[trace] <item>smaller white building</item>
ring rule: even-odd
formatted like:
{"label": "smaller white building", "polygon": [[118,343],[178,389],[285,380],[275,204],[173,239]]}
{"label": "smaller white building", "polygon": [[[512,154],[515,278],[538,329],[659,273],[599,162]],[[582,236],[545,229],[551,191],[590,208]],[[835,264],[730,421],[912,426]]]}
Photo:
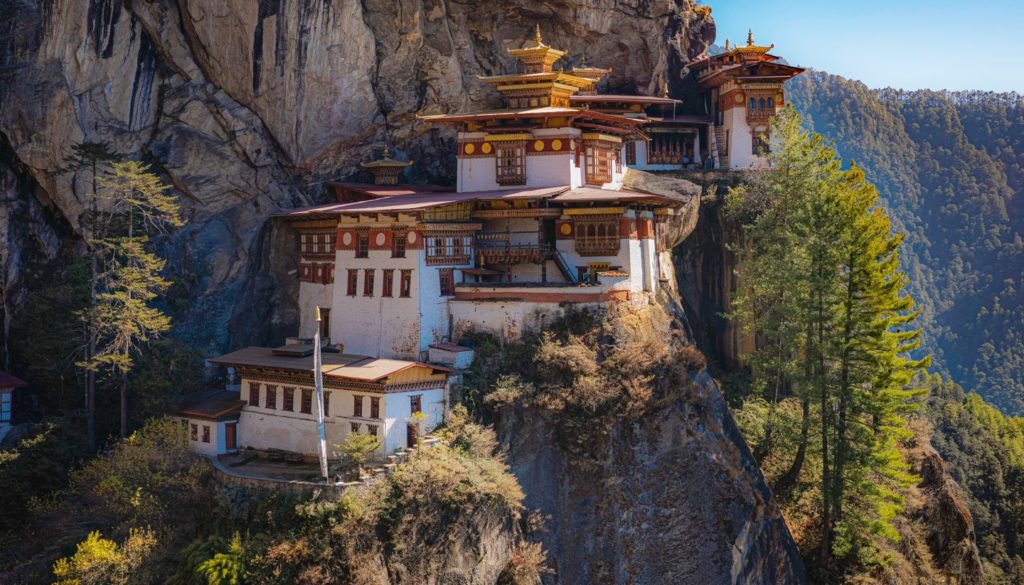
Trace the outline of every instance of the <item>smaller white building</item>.
{"label": "smaller white building", "polygon": [[[213,363],[235,368],[241,378],[240,393],[225,392],[185,407],[179,413],[188,429],[191,442],[197,452],[218,455],[249,448],[262,451],[281,451],[313,459],[317,457],[319,433],[313,371],[313,349],[311,345],[295,344],[276,348],[250,347],[209,360]],[[322,355],[322,373],[324,388],[324,414],[329,457],[350,433],[372,434],[381,440],[381,447],[372,458],[379,461],[388,455],[415,445],[420,437],[443,422],[448,409],[449,369],[443,366],[326,351]]]}

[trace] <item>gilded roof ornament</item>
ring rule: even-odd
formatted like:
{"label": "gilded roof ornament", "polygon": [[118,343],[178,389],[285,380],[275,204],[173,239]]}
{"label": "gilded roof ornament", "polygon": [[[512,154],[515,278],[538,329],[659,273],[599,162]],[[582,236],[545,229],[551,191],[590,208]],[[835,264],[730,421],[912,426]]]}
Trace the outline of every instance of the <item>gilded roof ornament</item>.
{"label": "gilded roof ornament", "polygon": [[755,46],[754,39],[752,32],[752,29],[748,29],[747,46],[751,47]]}

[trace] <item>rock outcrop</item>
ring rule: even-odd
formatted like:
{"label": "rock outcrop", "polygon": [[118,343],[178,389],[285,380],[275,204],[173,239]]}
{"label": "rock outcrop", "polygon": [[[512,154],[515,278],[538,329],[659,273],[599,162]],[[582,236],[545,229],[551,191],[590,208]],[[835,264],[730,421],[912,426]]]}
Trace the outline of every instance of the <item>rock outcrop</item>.
{"label": "rock outcrop", "polygon": [[[692,0],[619,1],[591,0],[485,3],[454,0],[401,0],[386,3],[349,0],[140,0],[36,1],[0,0],[0,134],[9,147],[0,150],[0,164],[15,172],[13,183],[38,185],[29,196],[51,207],[54,217],[77,229],[87,191],[88,174],[62,172],[71,144],[104,141],[122,155],[151,161],[177,189],[188,211],[189,225],[167,242],[176,279],[187,286],[185,309],[175,316],[178,334],[211,352],[246,343],[271,343],[269,323],[284,331],[295,326],[294,305],[287,299],[297,283],[266,245],[279,239],[266,220],[277,210],[317,201],[325,179],[349,177],[385,141],[413,161],[416,179],[450,180],[453,152],[450,133],[416,121],[416,114],[488,107],[495,97],[476,77],[508,70],[515,65],[505,49],[521,45],[538,22],[547,41],[568,51],[567,65],[587,61],[614,69],[608,87],[655,92],[667,82],[675,93],[686,93],[685,65],[714,39],[714,25],[706,11],[695,11]],[[45,263],[47,257],[13,250],[23,239],[0,240],[7,298],[18,298],[26,262]]]}

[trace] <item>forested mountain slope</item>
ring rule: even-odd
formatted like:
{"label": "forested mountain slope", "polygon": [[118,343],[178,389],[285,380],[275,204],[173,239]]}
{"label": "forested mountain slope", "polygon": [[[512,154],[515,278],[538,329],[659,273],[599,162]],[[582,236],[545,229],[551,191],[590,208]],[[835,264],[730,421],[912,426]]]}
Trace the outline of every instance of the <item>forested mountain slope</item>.
{"label": "forested mountain slope", "polygon": [[1010,414],[1024,414],[1024,256],[1024,199],[1024,97],[1013,93],[871,90],[861,83],[822,72],[810,71],[790,82],[788,96],[814,130],[835,141],[836,149],[845,160],[856,161],[878,187],[897,224],[909,234],[904,256],[914,295],[922,305],[927,348],[936,354],[935,363],[965,387],[972,388]]}

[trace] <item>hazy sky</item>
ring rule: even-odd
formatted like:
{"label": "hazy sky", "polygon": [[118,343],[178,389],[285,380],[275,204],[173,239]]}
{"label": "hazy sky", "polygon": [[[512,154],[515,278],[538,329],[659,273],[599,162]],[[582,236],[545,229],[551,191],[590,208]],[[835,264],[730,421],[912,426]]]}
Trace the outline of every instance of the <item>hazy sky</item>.
{"label": "hazy sky", "polygon": [[791,64],[811,67],[862,81],[874,88],[889,86],[908,89],[974,89],[1024,92],[1024,0],[702,0],[702,4],[710,6],[717,25],[717,44],[745,42],[748,28],[752,28],[758,44],[776,43],[774,53],[787,59]]}

